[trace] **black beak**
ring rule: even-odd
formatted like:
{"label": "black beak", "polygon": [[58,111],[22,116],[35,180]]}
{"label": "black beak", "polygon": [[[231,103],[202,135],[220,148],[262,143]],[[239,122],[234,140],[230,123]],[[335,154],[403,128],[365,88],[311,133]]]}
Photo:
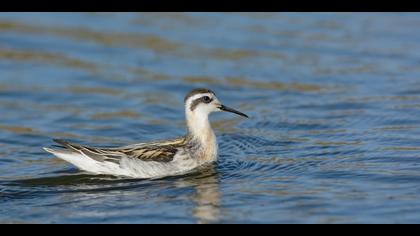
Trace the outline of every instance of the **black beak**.
{"label": "black beak", "polygon": [[220,110],[233,113],[237,114],[244,117],[249,118],[247,115],[232,108],[227,107],[223,105],[222,104],[219,108]]}

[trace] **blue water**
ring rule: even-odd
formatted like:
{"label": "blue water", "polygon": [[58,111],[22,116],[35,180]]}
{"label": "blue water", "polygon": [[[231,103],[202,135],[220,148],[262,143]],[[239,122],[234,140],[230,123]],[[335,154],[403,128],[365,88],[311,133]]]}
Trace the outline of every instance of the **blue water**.
{"label": "blue water", "polygon": [[[115,14],[93,13],[0,13],[0,223],[420,223],[420,14],[362,13],[250,13],[246,14],[220,13],[125,13]],[[181,136],[185,132],[183,98],[188,91],[196,86],[213,89],[222,102],[249,115],[249,120],[229,114],[214,114],[211,118],[219,143],[219,160],[212,166],[188,175],[152,180],[137,180],[93,175],[83,172],[43,151],[41,147],[53,145],[52,138],[59,138],[94,146],[113,146]]]}

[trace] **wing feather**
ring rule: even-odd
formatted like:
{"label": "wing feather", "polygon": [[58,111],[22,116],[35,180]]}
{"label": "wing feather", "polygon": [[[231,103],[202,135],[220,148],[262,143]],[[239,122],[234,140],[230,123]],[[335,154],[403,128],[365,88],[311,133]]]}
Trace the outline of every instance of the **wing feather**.
{"label": "wing feather", "polygon": [[61,139],[54,139],[54,141],[62,146],[67,149],[74,152],[78,152],[88,157],[100,162],[111,162],[119,164],[121,159],[124,157],[147,161],[168,162],[172,161],[177,152],[179,148],[185,145],[185,137],[180,138],[176,139],[150,143],[143,143],[130,145],[116,148],[97,148],[84,146],[76,144],[73,144]]}

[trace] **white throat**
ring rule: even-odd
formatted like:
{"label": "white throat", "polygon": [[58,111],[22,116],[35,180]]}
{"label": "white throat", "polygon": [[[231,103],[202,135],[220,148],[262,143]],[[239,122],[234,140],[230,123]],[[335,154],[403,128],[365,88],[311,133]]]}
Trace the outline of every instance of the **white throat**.
{"label": "white throat", "polygon": [[186,113],[187,125],[189,134],[193,136],[195,138],[199,139],[203,144],[208,141],[209,138],[213,138],[214,137],[214,133],[212,129],[209,121],[208,114],[203,112],[195,112],[187,111]]}
{"label": "white throat", "polygon": [[218,147],[216,137],[212,129],[208,118],[208,114],[187,112],[187,117],[188,135],[195,141],[199,141],[198,151],[196,154],[196,156],[200,162],[208,162],[215,161],[217,158]]}

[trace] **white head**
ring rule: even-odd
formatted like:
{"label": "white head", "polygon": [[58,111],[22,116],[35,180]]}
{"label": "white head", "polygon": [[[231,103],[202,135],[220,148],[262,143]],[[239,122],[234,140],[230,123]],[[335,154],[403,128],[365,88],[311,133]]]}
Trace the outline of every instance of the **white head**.
{"label": "white head", "polygon": [[198,88],[200,89],[194,89],[189,93],[186,96],[184,100],[187,123],[190,132],[197,134],[196,132],[203,132],[210,128],[208,120],[208,115],[213,112],[225,111],[234,113],[248,118],[247,115],[231,108],[222,105],[215,95],[213,91],[206,89]]}

